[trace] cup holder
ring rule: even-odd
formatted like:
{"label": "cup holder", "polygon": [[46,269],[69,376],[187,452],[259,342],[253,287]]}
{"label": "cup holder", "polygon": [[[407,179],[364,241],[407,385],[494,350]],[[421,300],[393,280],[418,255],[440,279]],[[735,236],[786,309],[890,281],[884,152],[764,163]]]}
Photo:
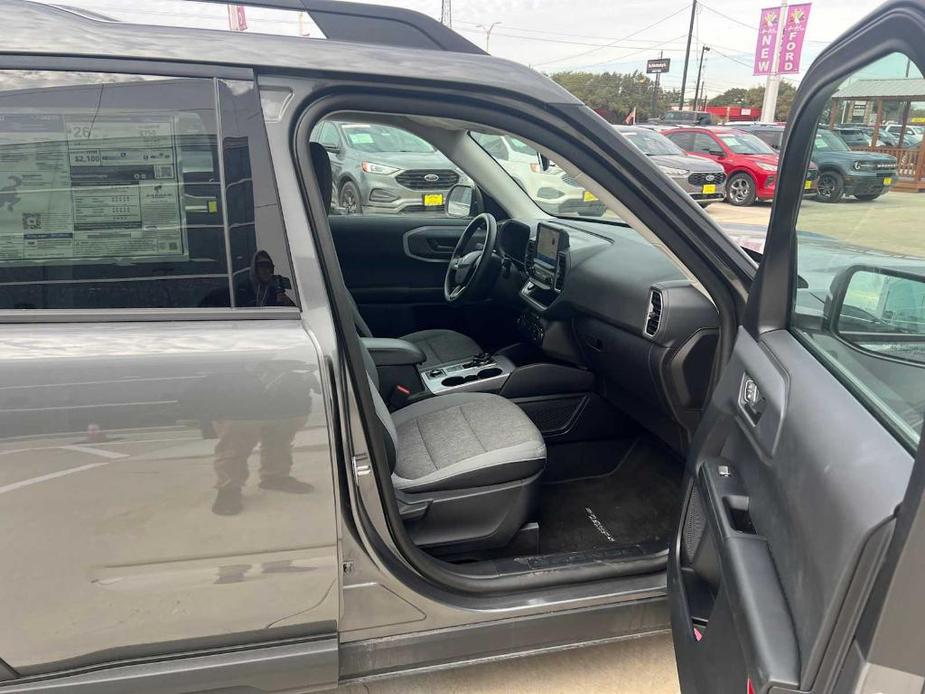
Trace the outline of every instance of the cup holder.
{"label": "cup holder", "polygon": [[450,388],[462,385],[496,377],[504,373],[502,369],[497,367],[491,367],[480,370],[476,373],[470,373],[463,376],[456,375],[445,378],[441,381],[443,387]]}

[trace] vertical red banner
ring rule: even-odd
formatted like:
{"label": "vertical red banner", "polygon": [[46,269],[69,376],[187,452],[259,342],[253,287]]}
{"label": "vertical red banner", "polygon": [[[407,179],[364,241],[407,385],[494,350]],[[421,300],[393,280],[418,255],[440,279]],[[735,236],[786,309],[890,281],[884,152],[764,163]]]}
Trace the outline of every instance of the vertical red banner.
{"label": "vertical red banner", "polygon": [[244,32],[247,28],[247,22],[246,18],[245,7],[237,5],[228,5],[229,27],[231,31]]}
{"label": "vertical red banner", "polygon": [[780,7],[762,9],[759,25],[759,30],[754,63],[753,75],[769,75],[773,68],[773,59],[780,23]]}
{"label": "vertical red banner", "polygon": [[811,8],[811,3],[792,5],[787,8],[785,17],[783,18],[781,51],[779,56],[778,69],[778,74],[795,74],[799,72],[800,68],[801,55]]}

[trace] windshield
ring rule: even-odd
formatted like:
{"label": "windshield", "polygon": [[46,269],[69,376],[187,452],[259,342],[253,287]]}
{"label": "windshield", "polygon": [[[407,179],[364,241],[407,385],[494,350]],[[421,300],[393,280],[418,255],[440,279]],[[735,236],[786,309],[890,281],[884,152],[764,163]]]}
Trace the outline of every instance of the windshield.
{"label": "windshield", "polygon": [[[498,135],[475,131],[470,131],[471,138],[502,167],[514,181],[544,213],[561,217],[602,218],[613,221],[622,221],[612,212],[592,193],[579,184],[578,180],[551,161],[544,171],[535,149],[512,135]],[[499,146],[502,142],[507,143],[507,147]],[[512,157],[511,152],[518,154]]]}
{"label": "windshield", "polygon": [[694,121],[701,114],[691,111],[669,111],[664,114],[663,120],[668,122],[675,121]]}
{"label": "windshield", "polygon": [[345,136],[352,148],[367,153],[430,153],[435,151],[433,147],[424,140],[406,131],[393,127],[370,124],[372,125],[347,125],[343,128]]}
{"label": "windshield", "polygon": [[837,133],[846,143],[848,143],[866,146],[870,145],[870,138],[861,131],[859,130],[842,130]]}
{"label": "windshield", "polygon": [[815,148],[819,150],[828,151],[834,151],[845,152],[850,151],[844,140],[831,131],[821,129],[817,131],[815,139]]}
{"label": "windshield", "polygon": [[759,138],[748,133],[738,132],[739,133],[720,134],[719,137],[726,146],[735,153],[745,155],[768,154],[776,154],[776,152],[766,143]]}
{"label": "windshield", "polygon": [[537,155],[537,152],[527,144],[514,137],[506,136],[506,139],[511,149],[516,152],[534,157],[534,159]]}
{"label": "windshield", "polygon": [[668,155],[675,155],[686,156],[685,152],[663,135],[653,131],[640,129],[641,130],[618,130],[619,133],[645,154],[649,156]]}

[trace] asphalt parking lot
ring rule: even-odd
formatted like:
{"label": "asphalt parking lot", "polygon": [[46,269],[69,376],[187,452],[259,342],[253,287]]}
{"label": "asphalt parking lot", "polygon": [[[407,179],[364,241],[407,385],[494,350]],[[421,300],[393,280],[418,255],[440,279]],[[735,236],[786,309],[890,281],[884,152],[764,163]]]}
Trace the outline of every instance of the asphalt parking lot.
{"label": "asphalt parking lot", "polygon": [[[917,233],[909,233],[913,229],[918,229],[925,214],[925,195],[900,192],[891,192],[873,201],[864,202],[849,198],[833,204],[820,203],[808,198],[803,203],[798,224],[800,230],[818,233],[844,240],[853,244],[898,253],[925,256],[925,237]],[[758,203],[749,207],[737,207],[724,203],[709,205],[707,210],[720,224],[729,223],[753,224],[767,226],[772,208],[771,203]]]}
{"label": "asphalt parking lot", "polygon": [[678,694],[679,688],[670,637],[667,633],[613,643],[452,669],[444,671],[362,683],[337,690],[339,694],[429,694],[436,691],[445,694],[563,694],[575,692],[610,694]]}

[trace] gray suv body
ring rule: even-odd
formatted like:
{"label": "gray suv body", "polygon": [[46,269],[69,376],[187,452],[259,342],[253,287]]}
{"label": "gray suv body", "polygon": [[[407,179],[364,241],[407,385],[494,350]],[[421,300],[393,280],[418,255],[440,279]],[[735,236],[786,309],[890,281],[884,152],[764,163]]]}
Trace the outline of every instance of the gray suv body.
{"label": "gray suv body", "polygon": [[[520,64],[492,57],[435,20],[409,10],[326,0],[252,0],[247,6],[284,13],[289,31],[312,19],[311,38],[204,29],[228,24],[226,3],[190,3],[191,13],[149,12],[171,26],[133,25],[130,10],[111,2],[113,18],[37,2],[3,0],[5,41],[0,46],[0,478],[0,693],[302,692],[400,674],[672,631],[683,694],[754,691],[856,691],[871,672],[902,691],[921,689],[923,601],[917,599],[925,528],[923,454],[789,331],[789,302],[796,289],[792,235],[809,151],[787,150],[761,269],[692,199],[604,120],[551,80]],[[310,134],[325,119],[398,127],[432,144],[473,181],[446,192],[447,212],[438,214],[336,215],[332,157]],[[473,129],[515,137],[549,158],[607,209],[599,219],[547,212],[471,136]],[[925,64],[925,5],[905,0],[888,4],[836,43],[837,50],[869,54],[884,26],[919,65]],[[825,51],[802,83],[794,109],[796,126],[811,124],[846,56]],[[892,373],[894,355],[875,362]]]}
{"label": "gray suv body", "polygon": [[725,187],[726,175],[721,165],[703,158],[689,155],[667,138],[652,130],[640,127],[614,125],[615,129],[643,152],[670,178],[702,206],[706,207],[713,202],[722,202],[725,198]]}
{"label": "gray suv body", "polygon": [[469,182],[468,178],[443,155],[427,142],[405,131],[392,127],[374,124],[325,121],[313,135],[313,140],[321,143],[329,153],[333,172],[333,183],[337,204],[345,214],[363,214],[440,213],[445,208],[445,194],[456,184]]}
{"label": "gray suv body", "polygon": [[[818,167],[817,199],[822,202],[837,202],[845,196],[853,196],[862,201],[873,200],[888,192],[897,181],[897,160],[893,155],[855,150],[850,149],[838,132],[821,127],[814,138],[813,161]],[[759,124],[752,126],[743,126],[739,128],[753,134],[766,142],[777,151],[781,149],[785,126]]]}

